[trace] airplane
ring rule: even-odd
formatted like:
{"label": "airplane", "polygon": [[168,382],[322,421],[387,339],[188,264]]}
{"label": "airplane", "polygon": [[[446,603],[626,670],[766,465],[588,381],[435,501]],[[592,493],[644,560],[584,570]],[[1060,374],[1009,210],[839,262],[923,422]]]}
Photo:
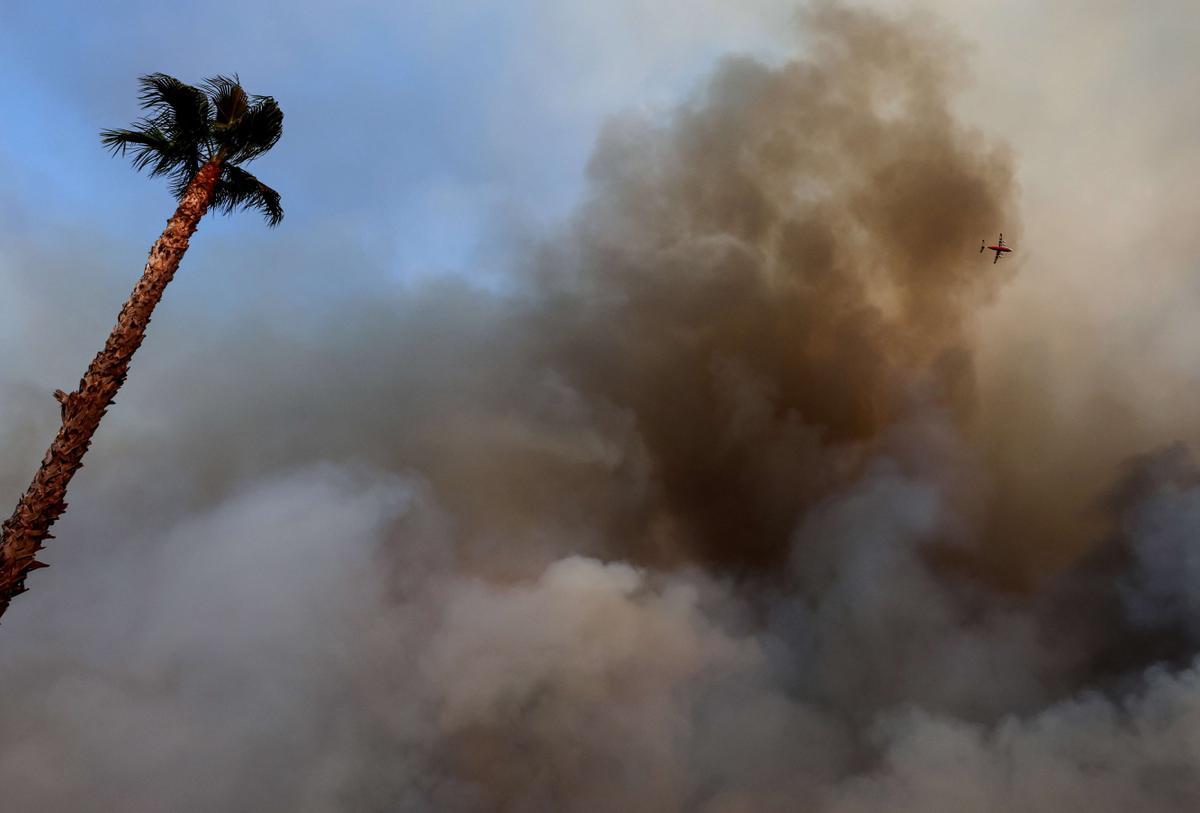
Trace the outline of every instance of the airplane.
{"label": "airplane", "polygon": [[995,252],[994,264],[1005,254],[1013,250],[1006,245],[1002,233],[1000,233],[998,244],[989,246],[985,245],[984,241],[981,241],[980,254],[986,250],[990,250]]}

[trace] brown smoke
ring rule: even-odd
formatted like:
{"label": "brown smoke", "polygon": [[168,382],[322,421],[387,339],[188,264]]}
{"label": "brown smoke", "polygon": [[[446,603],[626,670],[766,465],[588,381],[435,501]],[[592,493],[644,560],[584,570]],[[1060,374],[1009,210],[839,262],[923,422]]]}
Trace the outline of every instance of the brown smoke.
{"label": "brown smoke", "polygon": [[772,69],[748,59],[726,59],[700,95],[663,124],[634,120],[608,126],[590,165],[594,196],[577,215],[567,246],[547,248],[538,280],[550,292],[537,320],[546,360],[586,397],[631,414],[658,492],[645,509],[633,555],[645,561],[688,550],[708,562],[739,567],[777,563],[804,508],[855,473],[877,437],[922,399],[962,417],[971,412],[974,391],[969,347],[972,314],[991,298],[1011,271],[984,263],[974,251],[974,241],[1003,227],[1016,230],[1011,160],[955,123],[945,108],[957,65],[948,48],[876,16],[824,6],[803,19],[814,45],[812,58]]}

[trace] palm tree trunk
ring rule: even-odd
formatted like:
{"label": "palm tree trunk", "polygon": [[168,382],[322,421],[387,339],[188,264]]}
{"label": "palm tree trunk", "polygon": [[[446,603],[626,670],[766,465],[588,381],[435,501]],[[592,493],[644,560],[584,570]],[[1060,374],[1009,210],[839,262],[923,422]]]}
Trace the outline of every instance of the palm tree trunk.
{"label": "palm tree trunk", "polygon": [[34,559],[44,540],[54,538],[48,531],[66,508],[65,497],[70,480],[79,468],[100,422],[125,379],[133,355],[142,342],[152,313],[178,268],[201,218],[210,206],[221,171],[220,156],[206,163],[188,186],[173,216],[151,250],[141,279],[125,303],[103,349],[95,357],[80,382],[77,392],[54,392],[61,406],[62,424],[31,483],[10,518],[0,526],[0,617],[4,614],[12,598],[25,591],[24,580],[30,571],[47,565]]}

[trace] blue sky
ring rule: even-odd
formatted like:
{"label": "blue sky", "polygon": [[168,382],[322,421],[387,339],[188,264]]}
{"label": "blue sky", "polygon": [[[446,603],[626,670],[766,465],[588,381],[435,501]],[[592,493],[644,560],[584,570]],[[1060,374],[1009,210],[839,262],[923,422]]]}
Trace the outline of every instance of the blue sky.
{"label": "blue sky", "polygon": [[540,228],[566,214],[581,192],[584,165],[602,118],[630,107],[665,107],[685,95],[722,51],[729,49],[767,50],[787,43],[776,22],[787,17],[782,4],[762,3],[762,16],[736,14],[737,26],[723,22],[724,10],[695,19],[660,3],[647,14],[636,0],[590,11],[585,4],[432,2],[374,3],[217,2],[191,6],[136,0],[99,4],[74,0],[52,0],[44,3],[18,3],[0,29],[0,104],[10,113],[0,134],[0,171],[6,178],[5,219],[22,218],[27,235],[47,226],[93,229],[112,240],[147,246],[172,205],[162,182],[136,178],[126,163],[106,157],[97,140],[99,128],[124,125],[136,117],[136,76],[159,70],[193,83],[217,72],[238,72],[249,91],[276,96],[286,114],[285,138],[253,169],[282,192],[288,219],[274,236],[245,214],[204,229],[244,240],[313,240],[370,260],[400,277],[487,265],[477,250],[480,240],[517,224]]}

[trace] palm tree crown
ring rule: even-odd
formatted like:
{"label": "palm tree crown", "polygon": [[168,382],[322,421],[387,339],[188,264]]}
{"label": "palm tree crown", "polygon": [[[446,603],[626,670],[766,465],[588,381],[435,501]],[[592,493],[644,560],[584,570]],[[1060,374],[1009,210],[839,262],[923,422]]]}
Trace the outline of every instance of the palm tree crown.
{"label": "palm tree crown", "polygon": [[140,104],[146,115],[136,122],[134,129],[110,129],[101,131],[102,143],[116,155],[132,151],[132,163],[138,170],[149,169],[151,176],[167,176],[174,196],[180,199],[203,165],[215,161],[221,165],[221,173],[215,187],[211,206],[228,214],[238,208],[258,209],[273,227],[284,217],[279,194],[240,166],[271,149],[281,136],[283,115],[273,97],[247,95],[237,77],[215,76],[196,88],[161,72],[140,77]]}

